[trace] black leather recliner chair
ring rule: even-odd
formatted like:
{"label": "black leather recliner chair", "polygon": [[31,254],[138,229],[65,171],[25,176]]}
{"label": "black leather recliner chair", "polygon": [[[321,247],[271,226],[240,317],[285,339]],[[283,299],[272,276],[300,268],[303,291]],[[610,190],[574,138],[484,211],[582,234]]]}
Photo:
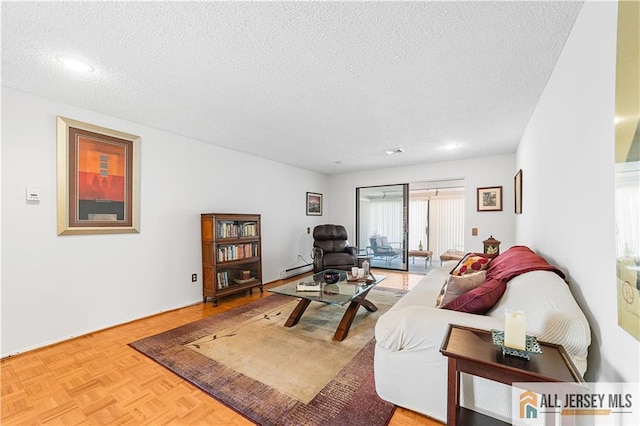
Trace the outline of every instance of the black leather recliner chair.
{"label": "black leather recliner chair", "polygon": [[358,251],[357,246],[350,246],[348,240],[348,234],[344,226],[340,225],[327,224],[316,226],[313,231],[313,236],[314,240],[312,253],[314,273],[329,269],[349,270],[353,267],[358,265],[357,259]]}

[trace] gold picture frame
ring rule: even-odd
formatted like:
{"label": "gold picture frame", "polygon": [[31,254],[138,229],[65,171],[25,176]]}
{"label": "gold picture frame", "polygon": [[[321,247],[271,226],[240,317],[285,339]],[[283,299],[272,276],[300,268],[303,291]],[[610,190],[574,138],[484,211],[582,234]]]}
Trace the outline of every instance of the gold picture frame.
{"label": "gold picture frame", "polygon": [[494,187],[481,187],[477,188],[477,212],[488,211],[503,211],[502,202],[503,201],[502,192],[503,186],[498,186]]}
{"label": "gold picture frame", "polygon": [[57,235],[138,233],[140,221],[140,137],[138,136],[58,116],[57,122]]}
{"label": "gold picture frame", "polygon": [[615,106],[615,182],[614,186],[615,198],[615,239],[617,314],[618,325],[636,340],[640,341],[640,286],[639,282],[640,248],[637,236],[637,224],[640,217],[638,209],[633,207],[632,200],[636,199],[640,193],[640,156],[638,147],[640,140],[640,40],[638,36],[640,25],[640,4],[636,1],[620,1],[618,7],[616,85]]}

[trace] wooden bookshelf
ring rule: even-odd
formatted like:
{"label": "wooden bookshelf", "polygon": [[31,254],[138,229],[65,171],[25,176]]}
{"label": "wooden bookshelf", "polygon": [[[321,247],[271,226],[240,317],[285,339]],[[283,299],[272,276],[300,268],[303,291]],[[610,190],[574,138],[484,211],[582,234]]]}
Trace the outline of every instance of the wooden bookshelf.
{"label": "wooden bookshelf", "polygon": [[243,291],[251,292],[253,288],[258,287],[263,291],[261,260],[261,238],[260,215],[248,214],[203,213],[201,217],[201,234],[203,278],[203,298],[205,302],[211,298],[215,307],[221,297]]}

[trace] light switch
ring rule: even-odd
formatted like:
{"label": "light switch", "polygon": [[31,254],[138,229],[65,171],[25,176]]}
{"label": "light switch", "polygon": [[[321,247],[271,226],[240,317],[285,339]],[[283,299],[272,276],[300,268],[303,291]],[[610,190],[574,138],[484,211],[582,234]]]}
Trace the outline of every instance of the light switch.
{"label": "light switch", "polygon": [[478,234],[478,228],[472,228],[472,236],[477,236]]}
{"label": "light switch", "polygon": [[40,187],[28,186],[26,188],[26,200],[29,201],[40,201]]}

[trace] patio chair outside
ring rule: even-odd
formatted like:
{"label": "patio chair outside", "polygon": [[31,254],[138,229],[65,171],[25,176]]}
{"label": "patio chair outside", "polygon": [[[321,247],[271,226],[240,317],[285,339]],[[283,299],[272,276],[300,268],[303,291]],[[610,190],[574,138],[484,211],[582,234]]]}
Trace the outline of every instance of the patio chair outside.
{"label": "patio chair outside", "polygon": [[378,237],[369,237],[370,244],[367,248],[367,253],[374,259],[383,259],[388,265],[396,258],[400,256],[403,252],[398,248],[394,248],[391,243],[388,242],[388,238],[383,236]]}

